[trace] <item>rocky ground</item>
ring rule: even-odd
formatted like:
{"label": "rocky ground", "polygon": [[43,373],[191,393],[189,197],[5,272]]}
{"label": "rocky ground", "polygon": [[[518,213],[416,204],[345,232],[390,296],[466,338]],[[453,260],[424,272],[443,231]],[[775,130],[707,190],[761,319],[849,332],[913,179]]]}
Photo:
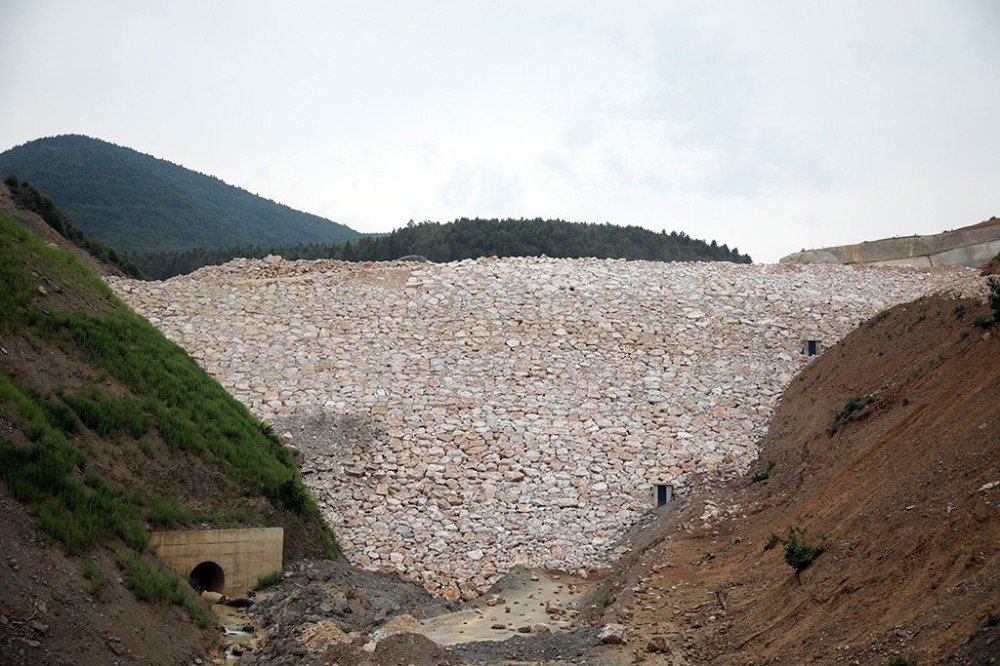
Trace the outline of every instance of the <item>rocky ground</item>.
{"label": "rocky ground", "polygon": [[973,288],[975,272],[827,266],[804,267],[543,259],[480,260],[441,265],[288,262],[271,258],[259,261],[240,260],[155,284],[113,279],[109,283],[132,306],[192,354],[238,398],[304,449],[302,468],[352,562],[367,568],[394,570],[421,581],[430,590],[451,599],[476,597],[513,564],[567,569],[608,562],[617,555],[613,543],[650,506],[654,484],[662,481],[683,489],[696,474],[741,474],[753,459],[781,391],[809,359],[801,353],[804,339],[828,348],[853,327],[886,306],[935,290]]}
{"label": "rocky ground", "polygon": [[400,580],[396,575],[362,571],[343,562],[303,561],[290,567],[286,580],[259,595],[263,599],[250,608],[250,617],[259,628],[257,645],[243,654],[240,664],[448,664],[577,659],[603,645],[596,628],[576,624],[575,602],[587,581],[570,575],[536,573],[521,569],[509,573],[477,603],[460,606],[429,595],[421,586]]}

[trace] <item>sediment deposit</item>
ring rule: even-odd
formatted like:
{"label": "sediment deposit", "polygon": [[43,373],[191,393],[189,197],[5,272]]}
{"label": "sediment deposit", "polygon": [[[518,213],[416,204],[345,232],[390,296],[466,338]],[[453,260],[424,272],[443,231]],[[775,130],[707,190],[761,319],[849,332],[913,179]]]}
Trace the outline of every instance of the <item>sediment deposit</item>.
{"label": "sediment deposit", "polygon": [[371,568],[392,568],[447,597],[474,596],[515,563],[566,568],[608,562],[615,537],[651,505],[653,484],[664,481],[682,489],[698,475],[724,475],[747,470],[783,388],[806,362],[803,340],[818,340],[826,348],[879,309],[937,290],[978,291],[981,279],[967,269],[927,271],[880,267],[792,266],[531,259],[480,260],[446,264],[292,262],[270,259],[236,261],[159,283],[108,279],[118,294],[191,354],[235,396],[260,417],[309,435],[302,469],[352,562]]}

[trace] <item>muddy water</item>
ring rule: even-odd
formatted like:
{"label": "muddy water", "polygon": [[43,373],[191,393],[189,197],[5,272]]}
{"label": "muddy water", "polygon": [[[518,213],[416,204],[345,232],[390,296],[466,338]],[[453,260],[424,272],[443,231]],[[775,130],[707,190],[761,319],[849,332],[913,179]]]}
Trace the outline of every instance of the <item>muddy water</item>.
{"label": "muddy water", "polygon": [[212,608],[224,630],[224,634],[222,643],[224,664],[228,666],[238,663],[240,657],[245,650],[254,648],[257,644],[256,630],[246,608],[235,608],[222,604],[212,604]]}

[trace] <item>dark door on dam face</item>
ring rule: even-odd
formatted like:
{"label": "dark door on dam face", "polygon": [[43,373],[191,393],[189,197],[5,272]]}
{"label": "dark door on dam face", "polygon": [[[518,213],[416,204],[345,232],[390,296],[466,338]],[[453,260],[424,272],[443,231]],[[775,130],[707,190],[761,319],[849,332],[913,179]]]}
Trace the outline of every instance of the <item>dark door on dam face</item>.
{"label": "dark door on dam face", "polygon": [[656,506],[658,507],[662,506],[671,500],[671,487],[667,484],[656,484]]}

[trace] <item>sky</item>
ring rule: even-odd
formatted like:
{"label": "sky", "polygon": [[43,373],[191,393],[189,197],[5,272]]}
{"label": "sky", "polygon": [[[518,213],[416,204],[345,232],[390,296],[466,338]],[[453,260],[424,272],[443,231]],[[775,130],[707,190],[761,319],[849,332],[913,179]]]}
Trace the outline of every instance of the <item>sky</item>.
{"label": "sky", "polygon": [[1000,213],[1000,1],[984,0],[677,2],[430,1],[284,2],[1,0],[0,13],[0,150],[40,137],[77,132],[123,145],[221,178],[249,191],[366,231],[388,231],[412,219],[445,221],[461,217],[537,217],[636,225],[718,240],[767,263],[804,248],[959,228]]}

